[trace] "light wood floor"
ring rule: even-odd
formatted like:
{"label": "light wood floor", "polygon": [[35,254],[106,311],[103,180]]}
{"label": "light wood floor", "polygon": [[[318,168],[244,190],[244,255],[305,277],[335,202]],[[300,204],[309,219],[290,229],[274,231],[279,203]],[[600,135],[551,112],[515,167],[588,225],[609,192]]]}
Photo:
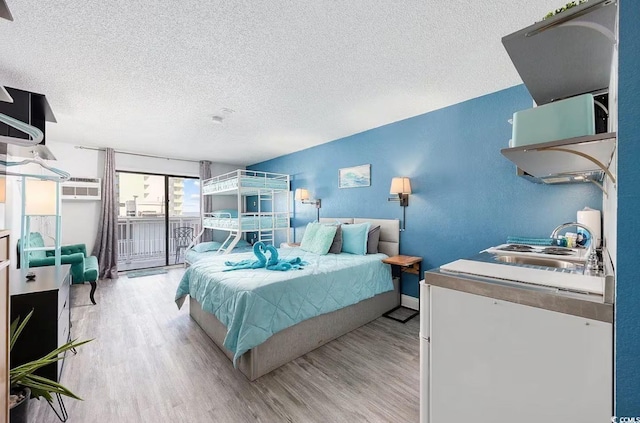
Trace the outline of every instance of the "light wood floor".
{"label": "light wood floor", "polygon": [[[415,318],[405,325],[382,317],[276,370],[252,383],[232,367],[231,363],[189,316],[186,306],[179,312],[172,299],[183,269],[172,269],[167,274],[131,279],[123,276],[116,281],[101,281],[96,294],[97,306],[91,306],[88,297],[89,286],[72,286],[72,337],[81,339],[96,338],[93,342],[82,347],[76,356],[67,357],[61,382],[85,401],[65,400],[71,423],[206,422],[230,423],[253,422],[417,422],[419,410],[419,319]],[[31,403],[35,423],[46,423],[58,421],[43,399]]]}

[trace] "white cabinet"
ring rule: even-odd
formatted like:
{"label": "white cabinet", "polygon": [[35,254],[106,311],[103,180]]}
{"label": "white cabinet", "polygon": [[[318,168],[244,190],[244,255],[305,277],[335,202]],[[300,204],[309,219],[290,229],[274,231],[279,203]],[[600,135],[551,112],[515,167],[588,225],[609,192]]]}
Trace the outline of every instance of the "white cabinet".
{"label": "white cabinet", "polygon": [[612,324],[433,286],[421,285],[421,291],[421,394],[421,423],[474,422],[501,423],[580,422],[606,422],[612,419]]}

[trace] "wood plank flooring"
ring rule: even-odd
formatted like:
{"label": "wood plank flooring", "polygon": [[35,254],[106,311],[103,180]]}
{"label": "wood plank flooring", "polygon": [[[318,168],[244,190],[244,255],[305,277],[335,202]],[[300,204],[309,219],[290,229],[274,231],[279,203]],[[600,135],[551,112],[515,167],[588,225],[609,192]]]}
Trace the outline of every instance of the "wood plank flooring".
{"label": "wood plank flooring", "polygon": [[[65,400],[71,423],[206,422],[231,423],[256,422],[417,422],[419,411],[419,319],[415,318],[405,325],[383,317],[293,361],[252,383],[242,375],[188,315],[188,303],[179,311],[172,300],[183,269],[172,269],[166,274],[130,279],[124,276],[115,281],[100,281],[96,296],[97,306],[91,305],[88,297],[89,285],[73,286],[71,290],[72,337],[81,339],[96,338],[93,342],[80,348],[77,355],[67,357],[61,382],[85,401]],[[53,423],[59,421],[44,401],[31,400],[33,423]]]}

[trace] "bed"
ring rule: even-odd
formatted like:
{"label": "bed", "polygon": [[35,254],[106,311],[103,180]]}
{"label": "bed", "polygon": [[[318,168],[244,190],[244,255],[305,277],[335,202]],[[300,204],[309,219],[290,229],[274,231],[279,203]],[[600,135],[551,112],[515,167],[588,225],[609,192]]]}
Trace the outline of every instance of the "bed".
{"label": "bed", "polygon": [[[345,223],[371,222],[380,226],[379,254],[363,256],[346,254],[319,256],[295,248],[279,249],[283,257],[300,256],[309,263],[304,269],[285,272],[272,272],[266,276],[258,271],[221,272],[224,259],[230,260],[230,256],[212,258],[205,263],[197,263],[187,270],[176,295],[176,301],[180,307],[189,295],[190,315],[248,379],[254,380],[290,361],[342,335],[377,318],[399,303],[398,280],[392,280],[389,266],[381,263],[381,258],[399,253],[399,220],[369,219],[338,219]],[[207,278],[220,278],[224,280],[230,277],[239,278],[238,285],[215,284]],[[291,313],[281,301],[293,303],[296,313]],[[312,307],[317,307],[319,315],[312,316]],[[243,258],[244,254],[235,254],[233,260]],[[333,222],[337,219],[320,219],[325,223]],[[327,301],[323,295],[336,297]],[[354,271],[363,278],[354,278]],[[269,292],[266,287],[277,287]],[[244,312],[238,314],[238,307]],[[251,278],[263,278],[258,281]]]}

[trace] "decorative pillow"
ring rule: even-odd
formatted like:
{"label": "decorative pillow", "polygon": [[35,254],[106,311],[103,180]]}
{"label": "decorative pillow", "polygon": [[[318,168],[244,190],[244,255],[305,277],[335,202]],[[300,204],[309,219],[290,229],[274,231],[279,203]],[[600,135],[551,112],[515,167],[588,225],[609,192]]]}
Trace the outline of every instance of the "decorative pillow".
{"label": "decorative pillow", "polygon": [[380,236],[380,225],[372,225],[368,231],[367,244],[367,254],[378,254],[378,247]]}
{"label": "decorative pillow", "polygon": [[328,252],[332,254],[340,254],[342,250],[342,232],[341,225],[339,224],[337,225],[331,225],[336,227],[336,232],[331,246]]}
{"label": "decorative pillow", "polygon": [[308,223],[302,238],[300,246],[303,250],[308,251],[305,247],[309,247],[313,241],[313,239],[320,228],[321,224],[313,222],[312,223]]}
{"label": "decorative pillow", "polygon": [[346,225],[342,226],[342,252],[360,255],[365,255],[367,252],[367,237],[370,226],[369,221],[364,223]]}
{"label": "decorative pillow", "polygon": [[212,241],[213,242],[206,242],[200,243],[196,245],[193,247],[193,251],[200,253],[211,251],[216,251],[220,248],[221,244],[220,242],[216,242]]}
{"label": "decorative pillow", "polygon": [[306,238],[306,232],[300,247],[302,250],[322,255],[326,255],[328,252],[332,244],[337,230],[337,226],[331,226],[316,224],[318,227],[314,234],[312,239],[305,243],[303,242]]}

